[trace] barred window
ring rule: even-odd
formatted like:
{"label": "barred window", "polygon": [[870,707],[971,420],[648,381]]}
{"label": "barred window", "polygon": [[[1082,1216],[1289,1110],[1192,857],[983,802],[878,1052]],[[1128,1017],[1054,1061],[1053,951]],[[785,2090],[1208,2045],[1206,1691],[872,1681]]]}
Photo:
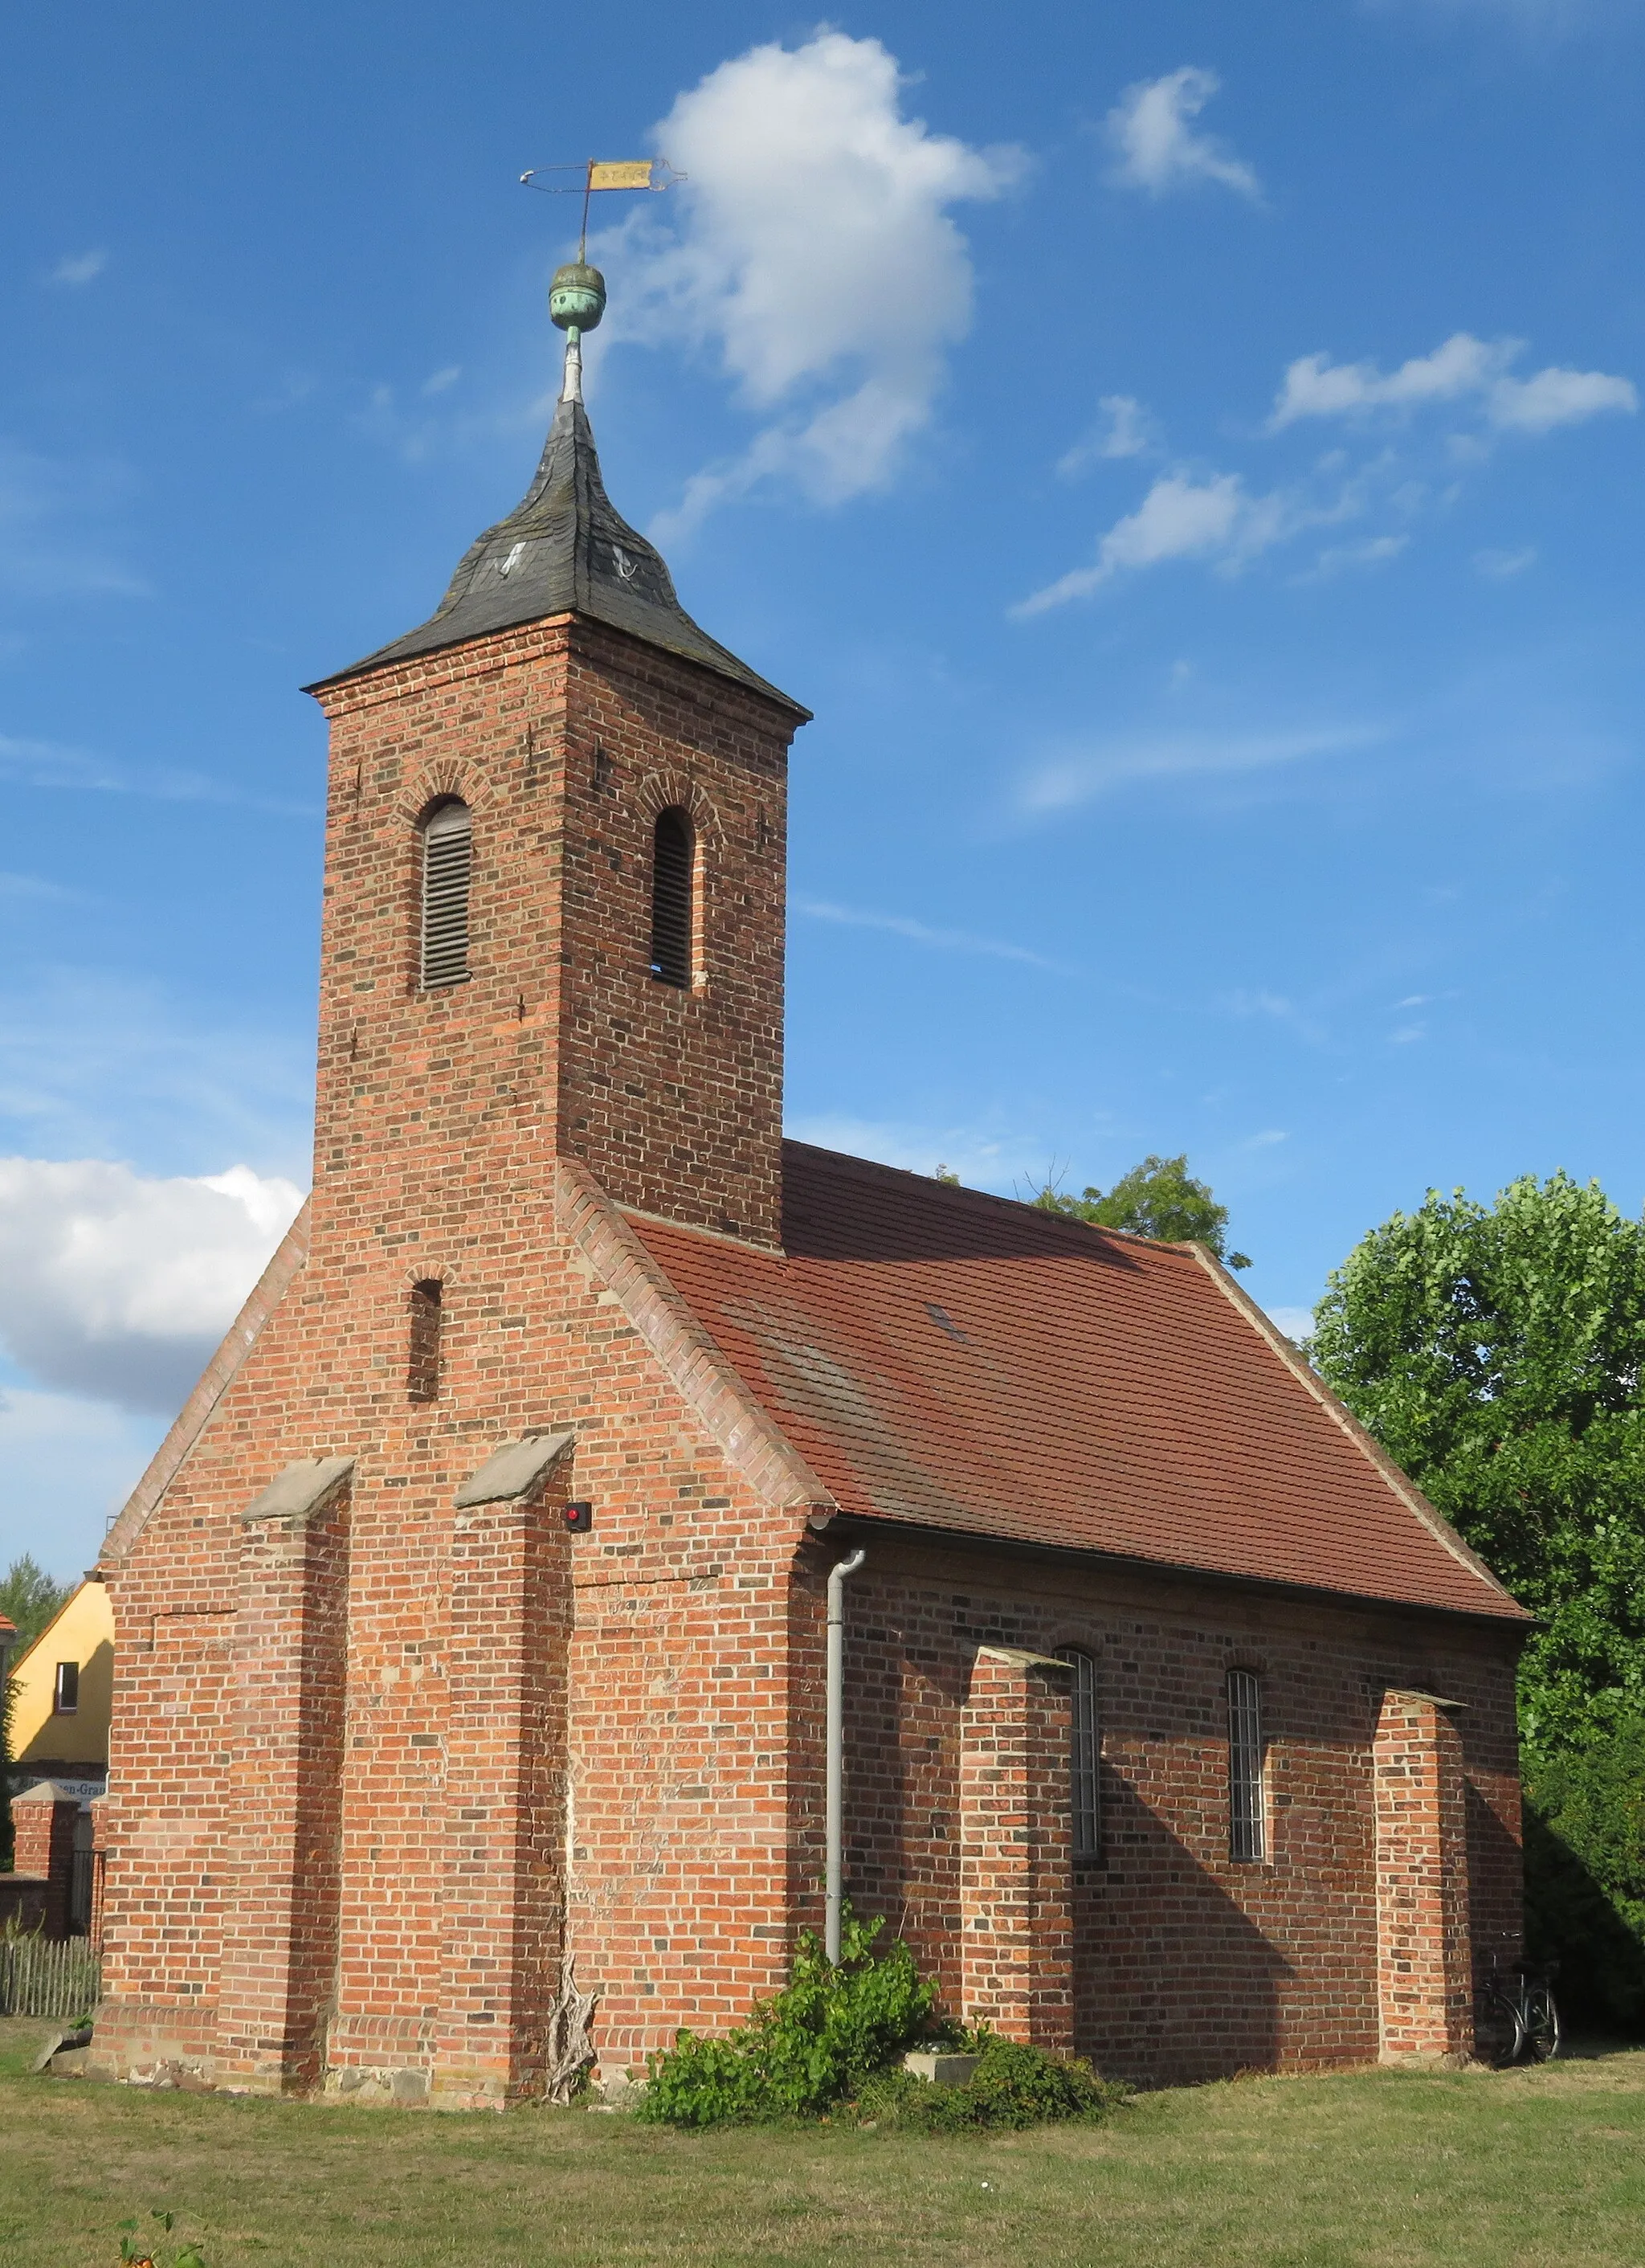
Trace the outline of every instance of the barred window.
{"label": "barred window", "polygon": [[1227,1678],[1230,1800],[1230,1856],[1235,1861],[1260,1861],[1266,1857],[1264,1780],[1265,1749],[1259,1681],[1252,1671],[1231,1668]]}
{"label": "barred window", "polygon": [[472,860],[472,815],[466,804],[453,797],[440,802],[422,822],[422,926],[420,983],[422,989],[437,989],[466,980],[468,974],[470,877]]}
{"label": "barred window", "polygon": [[689,815],[682,807],[672,806],[659,814],[655,823],[652,878],[651,974],[658,981],[686,989],[691,984],[694,904],[694,829]]}
{"label": "barred window", "polygon": [[1100,1734],[1096,1687],[1096,1663],[1090,1654],[1070,1646],[1058,1650],[1058,1657],[1072,1668],[1070,1766],[1073,1856],[1077,1859],[1098,1858],[1101,1846],[1100,1772]]}
{"label": "barred window", "polygon": [[438,1397],[443,1309],[443,1286],[438,1279],[423,1279],[411,1288],[408,1383],[408,1397],[414,1402],[431,1402]]}

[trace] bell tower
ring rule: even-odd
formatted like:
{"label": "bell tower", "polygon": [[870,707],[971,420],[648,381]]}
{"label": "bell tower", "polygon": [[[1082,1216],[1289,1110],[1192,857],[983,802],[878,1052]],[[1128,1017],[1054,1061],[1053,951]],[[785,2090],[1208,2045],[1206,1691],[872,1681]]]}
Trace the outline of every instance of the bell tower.
{"label": "bell tower", "polygon": [[665,562],[607,499],[582,395],[580,336],[604,312],[604,279],[580,260],[555,275],[550,308],[568,335],[563,386],[535,477],[519,505],[472,544],[426,623],[312,688],[331,725],[314,1191],[315,1252],[336,1264],[379,1266],[386,1245],[487,1246],[504,1217],[540,1203],[554,1158],[581,1160],[620,1204],[767,1246],[779,1241],[786,779],[788,744],[809,713],[706,635],[681,608]]}

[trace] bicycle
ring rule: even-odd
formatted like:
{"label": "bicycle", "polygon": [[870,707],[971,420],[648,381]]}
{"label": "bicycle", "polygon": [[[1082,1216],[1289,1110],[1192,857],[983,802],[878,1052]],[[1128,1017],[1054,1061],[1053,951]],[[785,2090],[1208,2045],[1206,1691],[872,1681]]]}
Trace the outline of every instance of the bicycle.
{"label": "bicycle", "polygon": [[1476,2045],[1480,2058],[1496,2068],[1507,2068],[1526,2058],[1542,2063],[1560,2054],[1561,2044],[1560,2019],[1551,1984],[1558,1962],[1539,1970],[1524,1960],[1515,1962],[1509,1977],[1503,1977],[1494,1962],[1491,1974],[1481,1991],[1476,2019]]}

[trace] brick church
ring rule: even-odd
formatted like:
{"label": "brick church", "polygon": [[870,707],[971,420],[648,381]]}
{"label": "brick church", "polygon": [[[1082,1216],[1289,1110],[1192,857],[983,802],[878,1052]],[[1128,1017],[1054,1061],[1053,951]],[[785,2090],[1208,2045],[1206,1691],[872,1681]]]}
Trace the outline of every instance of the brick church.
{"label": "brick church", "polygon": [[589,2056],[610,2085],[687,2026],[721,2031],[782,1981],[797,1931],[823,1922],[826,1588],[833,1568],[865,1554],[843,1591],[843,1889],[909,1941],[952,2013],[1144,2081],[1471,2049],[1478,1973],[1518,1945],[1521,1878],[1513,1673],[1527,1617],[1202,1248],[1151,1242],[782,1138],[786,777],[789,741],[808,712],[697,628],[657,554],[606,497],[570,335],[565,391],[525,501],[473,545],[426,624],[311,688],[330,725],[313,1191],[109,1535],[102,1561],[117,1630],[102,2002],[92,2055],[104,2074],[459,2107],[541,2096]]}

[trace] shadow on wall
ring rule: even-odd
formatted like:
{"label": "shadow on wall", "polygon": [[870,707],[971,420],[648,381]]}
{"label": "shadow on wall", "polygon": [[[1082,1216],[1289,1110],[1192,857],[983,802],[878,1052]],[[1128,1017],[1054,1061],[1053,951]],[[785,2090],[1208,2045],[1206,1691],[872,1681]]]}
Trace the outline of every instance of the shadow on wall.
{"label": "shadow on wall", "polygon": [[[1193,2083],[1278,2065],[1286,2044],[1282,2007],[1293,1972],[1287,1960],[1128,1783],[1106,1774],[1102,1863],[1076,1865],[1075,1901],[1076,2043],[1105,2075],[1157,2085]],[[1368,2055],[1377,2052],[1374,2036],[1365,2043]]]}

